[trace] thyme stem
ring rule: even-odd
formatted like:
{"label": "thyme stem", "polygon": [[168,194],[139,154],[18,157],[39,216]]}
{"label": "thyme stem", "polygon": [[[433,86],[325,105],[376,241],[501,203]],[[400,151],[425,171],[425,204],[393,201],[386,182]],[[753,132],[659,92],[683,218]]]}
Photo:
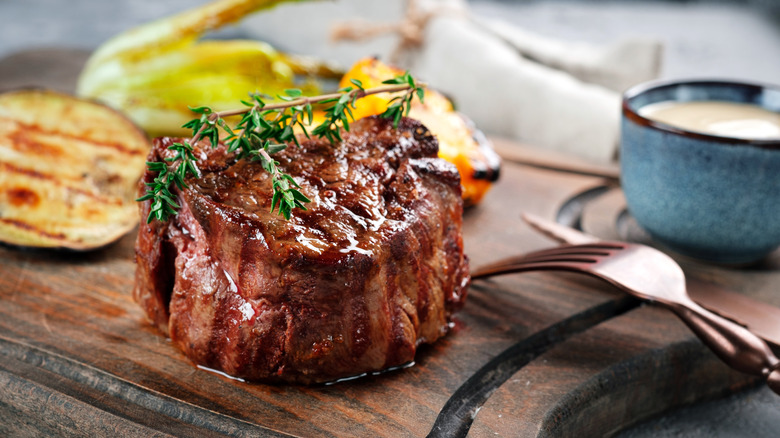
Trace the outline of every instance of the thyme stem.
{"label": "thyme stem", "polygon": [[[400,84],[398,85],[388,85],[380,86],[368,89],[354,89],[346,93],[333,93],[310,97],[301,97],[294,100],[270,104],[266,104],[261,108],[264,110],[270,110],[281,109],[309,104],[314,104],[333,99],[337,99],[344,95],[356,95],[357,99],[370,95],[391,92],[397,92],[410,90],[409,84]],[[222,118],[244,114],[250,110],[242,107],[237,109],[211,113],[213,118]],[[426,83],[420,83],[415,85],[419,88],[424,88]]]}
{"label": "thyme stem", "polygon": [[[197,159],[192,152],[194,144],[203,138],[208,138],[213,149],[220,143],[220,128],[228,134],[224,141],[228,146],[228,151],[237,153],[238,159],[249,159],[260,162],[261,166],[270,174],[274,191],[270,210],[276,210],[288,220],[294,208],[306,209],[305,204],[311,201],[297,189],[301,188],[291,176],[280,171],[271,155],[286,148],[289,142],[300,143],[293,130],[297,125],[307,137],[311,137],[306,127],[313,123],[312,104],[333,104],[324,111],[325,121],[313,129],[311,133],[332,143],[342,140],[340,130],[348,131],[353,108],[357,99],[373,94],[406,92],[391,99],[387,109],[379,116],[393,120],[395,128],[403,115],[408,115],[414,95],[423,101],[425,84],[418,84],[407,72],[376,87],[365,89],[359,80],[351,80],[353,86],[342,88],[338,92],[311,97],[303,96],[299,90],[286,90],[286,95],[277,97],[282,101],[267,104],[257,95],[251,95],[252,101],[244,102],[245,108],[216,112],[207,107],[190,108],[201,117],[188,122],[184,127],[192,129],[193,134],[190,140],[174,144],[168,148],[178,153],[162,162],[147,162],[148,171],[158,173],[152,182],[147,183],[147,192],[136,201],[152,201],[147,223],[155,219],[163,221],[178,213],[179,206],[172,191],[174,185],[180,189],[188,187],[185,180],[188,175],[199,177],[200,173],[195,163]],[[241,120],[234,128],[241,131],[237,135],[224,118],[241,115]]]}

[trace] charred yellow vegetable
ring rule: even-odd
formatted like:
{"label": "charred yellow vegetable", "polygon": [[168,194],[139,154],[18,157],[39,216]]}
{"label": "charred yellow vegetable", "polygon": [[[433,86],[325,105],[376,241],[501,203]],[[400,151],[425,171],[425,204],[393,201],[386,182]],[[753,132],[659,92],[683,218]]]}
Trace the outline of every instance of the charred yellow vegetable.
{"label": "charred yellow vegetable", "polygon": [[[360,79],[365,87],[374,87],[402,72],[370,58],[355,65],[346,76],[327,63],[310,58],[289,56],[260,41],[207,41],[198,39],[205,33],[236,21],[249,14],[290,0],[220,0],[207,5],[138,27],[115,37],[99,48],[89,60],[79,79],[78,95],[97,99],[121,110],[151,135],[187,135],[192,133],[180,127],[197,116],[189,108],[204,106],[218,112],[232,109],[250,93],[256,92],[273,97],[282,94],[286,89],[297,88],[305,95],[319,94],[318,78],[342,79],[342,86],[351,86],[350,79]],[[430,90],[424,104],[418,101],[413,106],[410,116],[420,120],[439,138],[440,156],[454,163],[461,173],[465,201],[471,205],[479,202],[499,173],[499,160],[487,141],[442,95]],[[359,100],[355,118],[384,112],[392,96],[370,96]],[[315,114],[315,121],[319,122],[322,114]]]}
{"label": "charred yellow vegetable", "polygon": [[310,58],[287,55],[260,41],[236,40],[198,40],[206,33],[236,21],[254,12],[272,7],[289,0],[222,0],[132,29],[116,36],[99,47],[88,61],[79,79],[77,92],[80,96],[97,99],[121,110],[151,135],[170,135],[186,133],[180,127],[195,116],[188,106],[208,106],[217,111],[233,108],[241,100],[246,100],[249,93],[256,92],[274,96],[289,88],[299,88],[308,94],[320,91],[314,78],[323,77],[337,78],[343,73],[326,63]]}
{"label": "charred yellow vegetable", "polygon": [[85,250],[103,246],[117,239],[132,229],[138,221],[136,198],[137,184],[150,146],[143,132],[120,113],[105,106],[59,93],[39,90],[24,90],[0,94],[0,242],[20,246]]}
{"label": "charred yellow vegetable", "polygon": [[[418,100],[413,101],[410,117],[420,120],[439,139],[439,156],[455,164],[460,173],[464,191],[463,196],[467,204],[477,204],[499,176],[500,160],[485,137],[462,115],[454,110],[451,102],[439,93],[427,88],[423,104]],[[383,81],[394,77],[404,72],[396,68],[387,65],[373,58],[366,58],[355,64],[341,80],[341,87],[349,86],[352,79],[357,79],[366,87],[378,86]],[[370,115],[383,113],[393,95],[371,95],[356,101],[356,108],[353,112],[356,119]]]}

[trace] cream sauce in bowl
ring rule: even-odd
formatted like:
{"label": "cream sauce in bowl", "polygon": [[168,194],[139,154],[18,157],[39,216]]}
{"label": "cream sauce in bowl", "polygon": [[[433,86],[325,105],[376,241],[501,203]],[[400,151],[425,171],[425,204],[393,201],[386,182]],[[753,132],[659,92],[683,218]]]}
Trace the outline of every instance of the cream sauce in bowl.
{"label": "cream sauce in bowl", "polygon": [[691,101],[687,102],[671,101],[664,101],[647,105],[639,109],[638,113],[645,118],[690,131],[706,134],[745,139],[780,139],[780,114],[752,104],[718,101]]}

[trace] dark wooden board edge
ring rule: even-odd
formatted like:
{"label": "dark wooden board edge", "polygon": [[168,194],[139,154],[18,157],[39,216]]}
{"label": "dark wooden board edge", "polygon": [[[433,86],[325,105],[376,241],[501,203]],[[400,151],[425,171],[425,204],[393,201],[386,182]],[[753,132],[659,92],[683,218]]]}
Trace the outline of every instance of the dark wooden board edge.
{"label": "dark wooden board edge", "polygon": [[[0,416],[4,421],[14,418],[34,418],[39,422],[44,419],[46,424],[36,423],[37,432],[44,432],[44,428],[55,435],[86,434],[92,436],[252,436],[260,433],[264,436],[281,437],[290,436],[202,408],[148,389],[107,372],[43,349],[0,336],[0,372],[2,376],[5,398],[1,401],[7,413]],[[54,406],[45,408],[47,415],[40,415],[41,400]],[[10,437],[20,430],[7,430]]]}

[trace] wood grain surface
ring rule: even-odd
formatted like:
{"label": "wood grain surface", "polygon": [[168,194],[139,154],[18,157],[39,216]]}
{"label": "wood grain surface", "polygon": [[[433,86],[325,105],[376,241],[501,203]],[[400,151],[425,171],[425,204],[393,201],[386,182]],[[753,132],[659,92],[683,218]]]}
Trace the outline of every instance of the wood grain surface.
{"label": "wood grain surface", "polygon": [[[604,436],[671,408],[730,393],[757,383],[754,378],[729,370],[671,314],[651,306],[642,305],[603,282],[576,274],[532,273],[502,277],[473,283],[465,308],[456,316],[455,330],[436,344],[420,349],[414,364],[402,369],[328,385],[306,386],[245,383],[194,366],[147,322],[132,298],[134,231],[111,246],[90,253],[61,253],[0,248],[0,436],[305,436],[309,437],[422,436]],[[465,246],[474,266],[553,244],[521,223],[522,211],[553,219],[570,199],[590,189],[614,183],[613,179],[507,161],[502,168],[502,177],[480,205],[465,211],[464,224]],[[48,73],[37,85],[73,86],[79,53],[55,52],[16,55],[11,63],[0,61],[0,87],[37,84],[27,66],[48,61]],[[778,305],[780,298],[772,291],[780,276],[772,267],[759,268],[757,276],[698,265],[685,267],[690,276]]]}

